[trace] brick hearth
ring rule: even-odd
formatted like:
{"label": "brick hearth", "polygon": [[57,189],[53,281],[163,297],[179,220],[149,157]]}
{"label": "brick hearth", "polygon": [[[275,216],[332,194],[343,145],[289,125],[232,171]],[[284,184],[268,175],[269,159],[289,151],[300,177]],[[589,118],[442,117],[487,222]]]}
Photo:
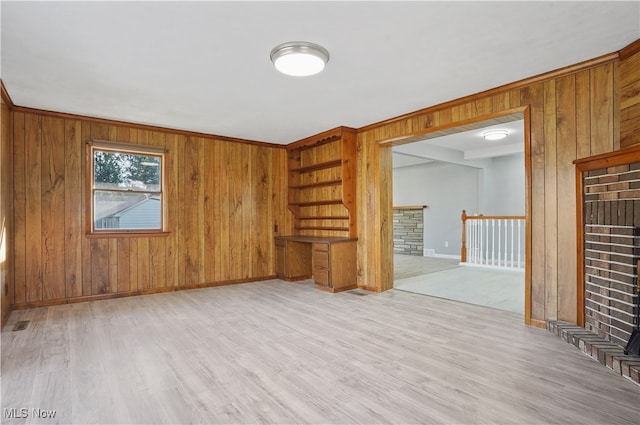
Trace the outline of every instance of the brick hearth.
{"label": "brick hearth", "polygon": [[613,371],[634,382],[640,385],[640,356],[629,355],[625,355],[623,349],[619,345],[609,342],[604,338],[577,325],[559,321],[547,321],[547,330],[555,334],[587,355]]}

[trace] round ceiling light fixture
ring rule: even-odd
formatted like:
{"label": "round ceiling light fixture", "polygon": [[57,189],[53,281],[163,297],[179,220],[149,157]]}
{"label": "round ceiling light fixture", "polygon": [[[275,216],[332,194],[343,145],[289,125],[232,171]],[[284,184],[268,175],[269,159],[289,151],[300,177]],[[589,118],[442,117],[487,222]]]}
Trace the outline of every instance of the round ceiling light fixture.
{"label": "round ceiling light fixture", "polygon": [[482,133],[483,138],[486,140],[491,141],[500,140],[506,137],[510,133],[506,130],[500,129],[496,130],[490,130]]}
{"label": "round ceiling light fixture", "polygon": [[316,74],[322,71],[329,59],[329,52],[321,46],[310,42],[297,41],[295,42],[289,42],[281,44],[273,48],[270,54],[271,60],[278,71],[287,75],[294,76],[308,76]]}

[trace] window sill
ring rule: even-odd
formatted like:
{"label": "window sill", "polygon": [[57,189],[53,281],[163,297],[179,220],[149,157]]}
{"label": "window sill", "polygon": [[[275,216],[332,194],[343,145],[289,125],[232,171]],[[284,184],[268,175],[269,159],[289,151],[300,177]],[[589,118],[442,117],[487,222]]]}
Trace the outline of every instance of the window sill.
{"label": "window sill", "polygon": [[167,237],[171,232],[153,231],[123,231],[121,232],[98,232],[88,233],[87,232],[85,236],[89,239],[108,238],[137,238],[160,237]]}

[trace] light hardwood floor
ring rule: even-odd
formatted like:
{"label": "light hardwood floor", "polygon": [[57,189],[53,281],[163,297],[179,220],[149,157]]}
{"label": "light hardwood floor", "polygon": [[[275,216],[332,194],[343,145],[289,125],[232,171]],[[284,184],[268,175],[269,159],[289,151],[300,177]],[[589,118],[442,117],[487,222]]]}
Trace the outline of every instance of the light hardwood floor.
{"label": "light hardwood floor", "polygon": [[[2,419],[2,423],[369,423],[507,423],[638,424],[640,387],[598,364],[547,331],[522,325],[512,313],[493,310],[488,316],[485,308],[394,290],[379,294],[359,290],[333,294],[316,290],[310,281],[295,283],[272,281],[16,311],[2,333],[2,408],[56,409],[56,420]],[[11,332],[16,321],[30,320],[27,330]]]}

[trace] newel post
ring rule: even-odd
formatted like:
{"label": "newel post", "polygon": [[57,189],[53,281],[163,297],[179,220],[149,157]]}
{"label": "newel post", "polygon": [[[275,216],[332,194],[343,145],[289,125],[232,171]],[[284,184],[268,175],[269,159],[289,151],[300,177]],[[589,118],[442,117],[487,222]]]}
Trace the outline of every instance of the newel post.
{"label": "newel post", "polygon": [[467,261],[466,236],[466,223],[467,217],[466,210],[463,210],[461,215],[462,225],[462,234],[461,255],[461,262],[463,263]]}

